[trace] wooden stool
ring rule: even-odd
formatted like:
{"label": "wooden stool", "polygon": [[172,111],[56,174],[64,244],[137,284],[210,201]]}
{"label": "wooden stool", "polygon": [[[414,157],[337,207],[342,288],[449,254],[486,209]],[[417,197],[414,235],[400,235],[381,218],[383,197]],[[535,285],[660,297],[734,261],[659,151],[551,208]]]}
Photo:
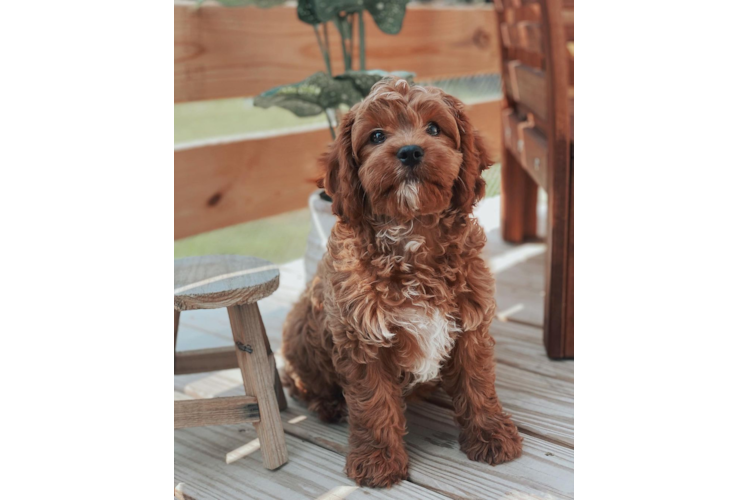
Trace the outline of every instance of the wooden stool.
{"label": "wooden stool", "polygon": [[[247,396],[227,397],[199,400],[174,401],[175,428],[253,422],[259,437],[264,467],[275,470],[289,460],[279,411],[285,409],[287,405],[273,356],[258,306],[257,301],[272,294],[279,286],[279,272],[276,266],[265,260],[247,256],[225,255],[181,258],[175,261],[174,281],[175,319],[175,374],[196,373],[240,367]],[[176,344],[180,311],[227,307],[235,346],[229,347],[176,352]]]}

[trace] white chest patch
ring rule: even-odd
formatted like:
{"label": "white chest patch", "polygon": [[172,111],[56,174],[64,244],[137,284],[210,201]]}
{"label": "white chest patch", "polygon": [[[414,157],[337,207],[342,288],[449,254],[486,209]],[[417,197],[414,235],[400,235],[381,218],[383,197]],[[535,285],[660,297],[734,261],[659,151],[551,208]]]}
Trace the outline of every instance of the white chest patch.
{"label": "white chest patch", "polygon": [[416,340],[420,348],[420,356],[413,360],[408,368],[414,378],[412,385],[429,381],[438,377],[442,363],[448,356],[454,344],[454,334],[460,331],[453,319],[446,317],[438,310],[421,308],[408,308],[401,311],[396,322],[397,326],[404,330]]}

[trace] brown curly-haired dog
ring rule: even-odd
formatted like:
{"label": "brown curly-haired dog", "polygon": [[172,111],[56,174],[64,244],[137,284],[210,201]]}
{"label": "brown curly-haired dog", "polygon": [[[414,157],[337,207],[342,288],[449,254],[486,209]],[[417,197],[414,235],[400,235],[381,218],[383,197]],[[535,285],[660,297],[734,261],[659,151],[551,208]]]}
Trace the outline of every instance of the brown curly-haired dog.
{"label": "brown curly-haired dog", "polygon": [[482,229],[471,215],[474,204],[484,195],[485,185],[480,173],[491,164],[483,144],[466,117],[462,103],[437,88],[410,86],[405,80],[388,79],[376,85],[364,101],[354,106],[342,121],[336,141],[325,158],[324,188],[333,197],[333,210],[338,216],[317,274],[287,318],[283,334],[283,354],[286,360],[286,382],[294,396],[305,401],[324,421],[335,422],[347,415],[350,426],[350,448],[345,472],[360,485],[388,487],[407,477],[408,459],[403,440],[406,429],[404,397],[418,385],[439,380],[453,399],[461,449],[472,459],[494,465],[520,456],[522,439],[511,419],[503,412],[494,387],[493,339],[487,331],[495,312],[493,278],[480,255],[486,239]]}

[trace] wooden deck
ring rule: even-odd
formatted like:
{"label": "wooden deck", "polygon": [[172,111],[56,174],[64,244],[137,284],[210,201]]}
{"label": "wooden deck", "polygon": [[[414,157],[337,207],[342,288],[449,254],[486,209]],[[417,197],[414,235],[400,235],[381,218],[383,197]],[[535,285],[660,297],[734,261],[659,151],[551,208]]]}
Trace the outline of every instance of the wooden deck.
{"label": "wooden deck", "polygon": [[[389,490],[359,488],[343,473],[347,443],[347,424],[325,425],[299,403],[289,397],[289,408],[281,414],[290,458],[288,463],[276,471],[264,470],[259,452],[235,459],[254,449],[256,435],[251,424],[174,430],[174,473],[175,495],[185,498],[245,499],[344,498],[480,498],[549,499],[573,497],[574,440],[573,361],[549,361],[542,346],[542,299],[545,247],[541,242],[514,246],[501,242],[498,232],[498,198],[485,200],[477,212],[489,238],[485,256],[496,276],[498,316],[491,328],[496,341],[497,391],[505,409],[512,414],[524,438],[524,455],[516,461],[494,467],[470,461],[459,449],[449,398],[439,392],[426,401],[408,404],[406,444],[410,457],[410,479]],[[183,350],[233,345],[226,309],[182,312],[177,350]],[[302,261],[295,261],[281,267],[280,289],[259,304],[274,352],[280,351],[282,322],[304,285]],[[175,376],[175,398],[202,398],[244,394],[239,369],[209,373]],[[231,463],[227,465],[227,454],[236,450]],[[280,367],[283,360],[276,356]]]}

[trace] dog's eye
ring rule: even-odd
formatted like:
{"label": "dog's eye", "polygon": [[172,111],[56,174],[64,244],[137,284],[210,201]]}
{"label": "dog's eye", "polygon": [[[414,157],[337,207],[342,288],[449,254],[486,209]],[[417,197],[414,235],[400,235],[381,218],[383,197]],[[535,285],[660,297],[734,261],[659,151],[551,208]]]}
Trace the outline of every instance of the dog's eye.
{"label": "dog's eye", "polygon": [[427,126],[426,130],[429,135],[435,136],[439,135],[440,131],[438,125],[433,122],[430,122]]}
{"label": "dog's eye", "polygon": [[380,144],[384,142],[385,140],[385,134],[380,130],[373,132],[370,137],[370,141],[375,144]]}

